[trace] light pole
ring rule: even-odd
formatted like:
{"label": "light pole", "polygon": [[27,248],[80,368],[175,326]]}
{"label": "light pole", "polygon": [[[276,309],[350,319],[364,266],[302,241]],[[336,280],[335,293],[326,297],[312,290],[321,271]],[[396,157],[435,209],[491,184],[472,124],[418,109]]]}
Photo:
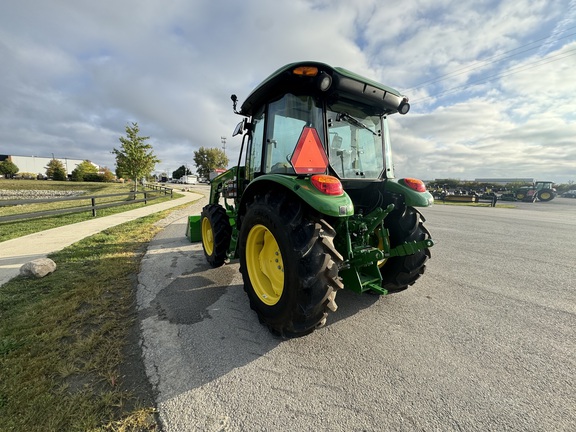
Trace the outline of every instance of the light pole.
{"label": "light pole", "polygon": [[226,137],[222,136],[221,135],[221,140],[223,151],[224,151],[224,155],[226,155]]}

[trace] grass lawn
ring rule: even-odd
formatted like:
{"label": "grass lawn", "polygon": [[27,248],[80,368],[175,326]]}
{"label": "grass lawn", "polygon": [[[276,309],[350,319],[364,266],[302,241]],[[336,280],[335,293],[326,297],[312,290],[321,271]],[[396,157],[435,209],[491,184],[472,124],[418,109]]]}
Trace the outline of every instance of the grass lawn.
{"label": "grass lawn", "polygon": [[79,242],[49,257],[57,263],[57,271],[41,279],[16,278],[0,287],[0,431],[157,431],[152,398],[141,387],[146,376],[135,377],[130,362],[141,360],[138,342],[138,328],[135,302],[136,280],[141,259],[149,242],[159,229],[153,224],[168,214],[169,210],[109,229]]}
{"label": "grass lawn", "polygon": [[[0,180],[0,190],[44,190],[77,191],[88,197],[98,195],[104,195],[120,193],[128,193],[131,189],[130,184],[110,183],[100,183],[61,181],[15,180]],[[37,232],[94,218],[89,210],[81,213],[74,213],[34,219],[0,223],[0,242]],[[28,204],[20,206],[0,207],[0,216],[84,206],[90,205],[90,199],[49,203]],[[97,218],[144,206],[144,203],[128,204],[127,205],[97,210]],[[153,204],[171,199],[169,194],[148,202]],[[108,201],[118,200],[119,197],[107,198]],[[104,204],[106,199],[100,199],[97,204]],[[174,193],[174,199],[182,195]]]}
{"label": "grass lawn", "polygon": [[[0,431],[158,431],[152,394],[142,365],[135,297],[140,262],[149,242],[159,230],[154,223],[165,217],[177,207],[103,231],[50,256],[57,264],[57,271],[41,279],[16,278],[0,287]],[[119,184],[21,180],[17,181],[0,180],[0,189],[30,189],[81,190],[87,195],[129,192],[131,186]],[[0,241],[93,218],[89,212],[0,224]],[[135,208],[144,203],[116,207],[98,211],[98,217]],[[0,207],[0,216],[9,213],[9,208]],[[156,203],[171,197],[151,201]],[[19,213],[34,211],[27,208]]]}

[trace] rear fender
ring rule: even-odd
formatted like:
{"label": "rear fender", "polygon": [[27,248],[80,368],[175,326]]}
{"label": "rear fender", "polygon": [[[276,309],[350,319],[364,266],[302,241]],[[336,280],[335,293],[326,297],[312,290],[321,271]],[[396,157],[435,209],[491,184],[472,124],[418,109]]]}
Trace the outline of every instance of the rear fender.
{"label": "rear fender", "polygon": [[242,197],[242,202],[240,212],[243,213],[245,209],[245,203],[249,201],[251,196],[255,195],[260,191],[266,192],[276,185],[289,190],[305,202],[312,208],[325,215],[338,218],[347,217],[354,214],[354,207],[352,201],[346,192],[338,196],[324,194],[314,187],[309,177],[299,177],[277,174],[261,175],[251,182],[246,188]]}
{"label": "rear fender", "polygon": [[419,192],[411,188],[406,185],[405,179],[388,179],[384,185],[384,189],[392,193],[403,195],[407,206],[416,207],[428,207],[434,203],[434,199],[431,193],[427,191]]}

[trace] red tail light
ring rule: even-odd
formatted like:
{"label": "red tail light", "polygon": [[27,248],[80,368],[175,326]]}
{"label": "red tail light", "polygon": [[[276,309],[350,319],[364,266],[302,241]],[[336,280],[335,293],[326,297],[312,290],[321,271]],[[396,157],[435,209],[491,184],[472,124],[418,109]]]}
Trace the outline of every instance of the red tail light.
{"label": "red tail light", "polygon": [[404,178],[402,180],[405,185],[406,186],[418,192],[426,192],[426,187],[423,181],[413,178]]}
{"label": "red tail light", "polygon": [[343,195],[343,187],[339,179],[335,177],[328,175],[323,175],[312,175],[311,180],[312,184],[321,192],[328,195]]}

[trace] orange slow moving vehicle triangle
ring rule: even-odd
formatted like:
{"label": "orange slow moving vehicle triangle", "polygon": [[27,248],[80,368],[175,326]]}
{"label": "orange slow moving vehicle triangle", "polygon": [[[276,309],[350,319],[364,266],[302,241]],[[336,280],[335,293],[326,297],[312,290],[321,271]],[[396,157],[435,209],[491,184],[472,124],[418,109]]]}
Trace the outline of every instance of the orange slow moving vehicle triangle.
{"label": "orange slow moving vehicle triangle", "polygon": [[328,165],[328,159],[317,131],[314,127],[305,126],[303,129],[293,154],[291,158],[291,162],[297,174],[307,174],[324,173]]}

